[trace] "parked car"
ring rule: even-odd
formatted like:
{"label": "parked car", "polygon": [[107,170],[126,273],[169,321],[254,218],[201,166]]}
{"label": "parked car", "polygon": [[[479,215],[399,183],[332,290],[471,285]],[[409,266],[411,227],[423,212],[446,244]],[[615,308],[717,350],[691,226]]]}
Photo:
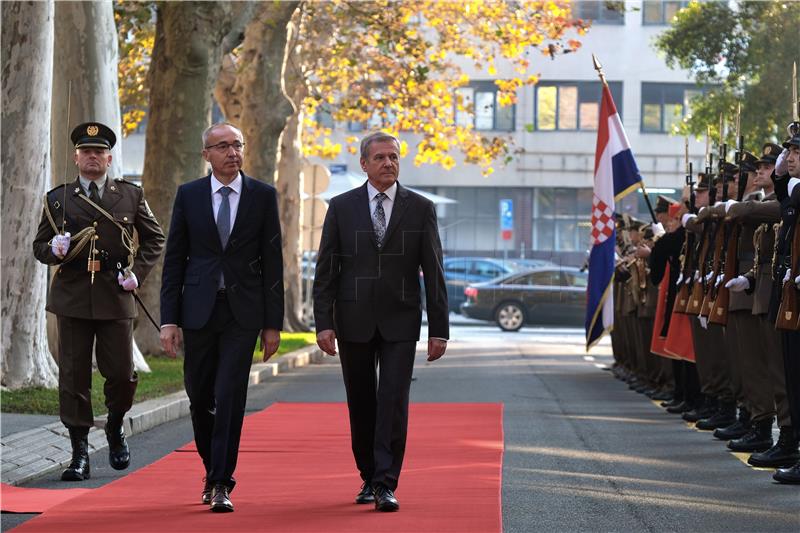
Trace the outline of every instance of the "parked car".
{"label": "parked car", "polygon": [[[468,285],[489,280],[514,272],[519,271],[521,267],[515,261],[490,258],[486,257],[447,257],[443,259],[444,274],[448,297],[449,311],[458,312],[462,303],[466,300],[464,291]],[[420,282],[423,283],[423,279],[420,273]],[[421,292],[424,294],[424,284]]]}
{"label": "parked car", "polygon": [[519,272],[514,272],[486,282],[471,284],[465,289],[465,301],[461,306],[461,312],[467,317],[495,322],[503,331],[517,331],[525,324],[535,324],[581,326],[584,322],[588,274],[572,267],[542,267]]}

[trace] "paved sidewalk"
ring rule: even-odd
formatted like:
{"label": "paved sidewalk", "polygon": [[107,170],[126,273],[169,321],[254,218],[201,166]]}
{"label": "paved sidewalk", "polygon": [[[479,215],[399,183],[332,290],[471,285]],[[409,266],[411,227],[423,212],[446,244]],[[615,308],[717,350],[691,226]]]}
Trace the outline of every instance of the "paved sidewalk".
{"label": "paved sidewalk", "polygon": [[[67,466],[71,459],[71,446],[67,430],[57,417],[35,416],[26,417],[10,415],[3,415],[5,426],[5,417],[11,417],[12,428],[30,428],[6,433],[5,428],[0,439],[0,456],[2,460],[0,481],[14,485],[20,484]],[[189,415],[189,402],[184,390],[163,397],[136,403],[127,414],[124,422],[126,435],[133,435],[163,424]],[[271,378],[294,368],[322,362],[324,356],[317,346],[309,346],[281,356],[273,362],[253,364],[250,375],[250,386],[266,382]],[[90,455],[108,447],[103,429],[105,425],[105,416],[95,418],[95,426],[90,430],[89,438]],[[42,424],[32,428],[31,424]]]}

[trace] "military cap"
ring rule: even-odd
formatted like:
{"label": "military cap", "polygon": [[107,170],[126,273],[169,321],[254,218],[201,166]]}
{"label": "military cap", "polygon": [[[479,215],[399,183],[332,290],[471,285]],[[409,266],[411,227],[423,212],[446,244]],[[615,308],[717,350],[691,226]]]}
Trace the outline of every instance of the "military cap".
{"label": "military cap", "polygon": [[730,162],[726,161],[727,162],[724,162],[721,169],[723,174],[732,175],[736,175],[738,172],[738,166]]}
{"label": "military cap", "polygon": [[107,126],[98,122],[88,122],[79,125],[74,128],[71,134],[71,140],[76,148],[93,147],[109,149],[113,148],[116,142],[116,137],[113,131]]}
{"label": "military cap", "polygon": [[800,147],[800,134],[795,134],[784,142],[782,145],[784,148],[788,148],[792,146]]}
{"label": "military cap", "polygon": [[654,211],[657,213],[667,213],[670,205],[675,203],[675,200],[663,195],[658,195],[657,198],[656,205]]}
{"label": "military cap", "polygon": [[776,144],[772,143],[765,143],[762,150],[761,158],[756,161],[756,165],[761,164],[774,164],[782,151],[782,147]]}
{"label": "military cap", "polygon": [[695,190],[705,190],[709,189],[710,183],[713,177],[705,173],[698,173],[697,182],[695,186]]}
{"label": "military cap", "polygon": [[757,165],[758,159],[753,153],[744,150],[740,159],[740,165],[744,171],[748,172],[755,171]]}

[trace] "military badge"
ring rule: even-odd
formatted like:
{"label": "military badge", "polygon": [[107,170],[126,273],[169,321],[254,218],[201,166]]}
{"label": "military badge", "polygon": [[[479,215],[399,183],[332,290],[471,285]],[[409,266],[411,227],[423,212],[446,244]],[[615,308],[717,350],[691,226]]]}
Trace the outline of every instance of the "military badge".
{"label": "military badge", "polygon": [[89,126],[88,126],[86,131],[87,135],[91,136],[95,136],[99,133],[99,128],[95,125],[91,125]]}

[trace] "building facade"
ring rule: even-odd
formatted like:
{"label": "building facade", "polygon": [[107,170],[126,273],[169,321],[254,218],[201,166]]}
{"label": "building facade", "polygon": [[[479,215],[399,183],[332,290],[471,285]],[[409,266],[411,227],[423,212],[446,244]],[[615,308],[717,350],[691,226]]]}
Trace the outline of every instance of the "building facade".
{"label": "building facade", "polygon": [[[532,55],[529,74],[539,74],[539,84],[519,90],[516,106],[498,107],[494,79],[514,76],[498,64],[498,74],[491,78],[484,72],[469,71],[471,84],[459,90],[463,98],[474,103],[475,116],[457,116],[457,120],[472,120],[475,128],[491,135],[506,135],[513,141],[514,160],[485,178],[478,167],[460,163],[448,172],[435,166],[414,167],[407,157],[401,170],[401,182],[457,201],[453,204],[437,206],[442,240],[446,255],[542,258],[569,265],[582,265],[589,247],[589,224],[592,201],[593,168],[601,86],[591,58],[594,53],[601,62],[646,187],[653,202],[656,192],[678,198],[685,179],[684,138],[670,135],[672,125],[690,112],[689,100],[699,92],[686,71],[670,69],[652,45],[657,35],[666,29],[670,19],[687,2],[627,0],[624,13],[607,9],[605,2],[576,2],[572,10],[575,17],[594,20],[578,51],[551,59]],[[650,219],[643,195],[639,192],[629,195],[617,209],[644,219]],[[500,200],[511,200],[513,224],[512,238],[505,240],[501,229]],[[705,149],[704,140],[690,140],[689,151],[695,170],[701,167]],[[334,164],[360,174],[358,155],[344,154]],[[336,134],[359,135],[363,125],[335,124]]]}

